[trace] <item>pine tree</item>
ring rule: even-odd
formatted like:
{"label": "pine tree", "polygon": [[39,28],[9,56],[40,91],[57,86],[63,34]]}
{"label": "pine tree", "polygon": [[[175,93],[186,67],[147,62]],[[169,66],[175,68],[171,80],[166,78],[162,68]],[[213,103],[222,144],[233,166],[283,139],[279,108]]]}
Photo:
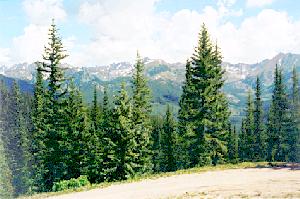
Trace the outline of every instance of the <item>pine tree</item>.
{"label": "pine tree", "polygon": [[276,65],[274,79],[274,88],[272,98],[271,106],[269,112],[267,135],[268,135],[268,150],[267,148],[268,156],[268,161],[287,161],[288,159],[289,146],[287,141],[288,137],[289,128],[291,123],[288,114],[288,107],[287,98],[282,80],[282,72]]}
{"label": "pine tree", "polygon": [[33,186],[33,191],[44,191],[45,183],[43,178],[44,170],[44,164],[43,160],[46,150],[44,140],[45,142],[45,131],[44,127],[45,117],[44,113],[45,107],[45,99],[44,101],[45,94],[45,90],[43,82],[43,77],[41,65],[40,63],[36,63],[37,67],[36,72],[36,80],[34,88],[34,97],[32,109],[32,118],[33,126],[31,134],[32,136],[31,147],[33,174],[32,172]]}
{"label": "pine tree", "polygon": [[221,67],[221,57],[220,52],[217,46],[213,49],[206,26],[203,24],[199,37],[198,45],[195,49],[195,52],[191,59],[191,87],[194,93],[189,97],[191,109],[189,115],[189,126],[191,133],[187,148],[189,152],[189,166],[209,164],[216,164],[222,162],[224,162],[227,155],[227,145],[230,127],[229,124],[229,114],[227,101],[225,96],[221,89],[224,83],[223,77],[224,73]]}
{"label": "pine tree", "polygon": [[100,113],[100,109],[98,105],[97,92],[96,86],[95,85],[94,89],[92,105],[91,110],[91,114],[90,112],[91,118],[91,123],[92,127],[90,128],[93,128],[95,132],[98,132],[99,128]]}
{"label": "pine tree", "polygon": [[227,160],[228,154],[228,145],[230,134],[230,124],[229,120],[230,112],[228,108],[228,103],[225,94],[221,90],[223,86],[225,81],[223,77],[225,72],[222,68],[221,64],[222,62],[222,57],[219,49],[216,43],[212,55],[212,66],[211,73],[213,77],[210,79],[211,85],[207,89],[208,92],[211,92],[211,96],[207,96],[206,103],[210,109],[207,114],[210,121],[207,122],[207,134],[209,138],[208,140],[212,162],[213,165],[216,165],[218,163],[222,163]]}
{"label": "pine tree", "polygon": [[114,141],[115,141],[115,136],[113,130],[114,125],[113,123],[113,119],[112,114],[113,116],[113,112],[111,109],[108,96],[108,92],[107,87],[104,88],[103,103],[103,117],[101,121],[101,128],[100,126],[103,135],[102,139],[103,153],[102,157],[103,161],[103,165],[102,166],[103,170],[102,172],[103,180],[107,181],[111,181],[114,180],[115,164],[114,166],[115,158],[115,149],[116,145]]}
{"label": "pine tree", "polygon": [[243,121],[242,128],[241,138],[239,139],[242,139],[240,145],[240,154],[241,152],[240,158],[244,161],[252,161],[254,158],[254,151],[255,147],[254,145],[255,141],[254,130],[254,108],[253,101],[251,96],[251,92],[249,90],[248,95],[246,112],[246,116]]}
{"label": "pine tree", "polygon": [[113,140],[111,140],[115,143],[114,152],[115,157],[113,160],[114,166],[112,172],[112,176],[114,180],[122,180],[127,179],[131,177],[135,174],[135,164],[134,160],[138,154],[136,154],[134,149],[136,149],[137,145],[134,135],[133,124],[132,117],[133,119],[132,110],[132,105],[130,100],[125,89],[125,83],[122,83],[121,89],[116,99],[115,103],[115,107],[113,115],[113,125],[114,123],[113,132]]}
{"label": "pine tree", "polygon": [[291,131],[289,136],[288,137],[288,141],[290,148],[289,157],[289,161],[293,162],[297,162],[300,161],[300,101],[299,84],[298,75],[295,67],[293,67],[293,71],[292,82],[293,80],[292,89],[291,100],[290,104],[291,122]]}
{"label": "pine tree", "polygon": [[176,156],[177,140],[176,123],[175,121],[169,105],[168,104],[166,114],[164,119],[162,135],[161,136],[161,144],[162,160],[161,167],[162,171],[168,172],[171,171],[175,171],[177,168],[177,160]]}
{"label": "pine tree", "polygon": [[191,101],[193,94],[193,86],[191,81],[192,79],[191,63],[188,59],[186,62],[185,75],[185,81],[183,84],[182,89],[182,93],[179,102],[179,106],[180,108],[178,112],[178,130],[179,132],[178,145],[180,153],[179,157],[179,168],[184,168],[188,166],[189,159],[188,148],[189,143],[187,143],[187,139],[188,141],[191,134],[191,122],[189,122],[191,117],[192,104]]}
{"label": "pine tree", "polygon": [[81,94],[79,90],[77,89],[72,81],[69,88],[69,96],[67,102],[67,106],[65,112],[65,116],[68,122],[67,129],[67,141],[64,146],[68,149],[68,159],[66,160],[68,165],[68,174],[67,179],[78,178],[82,173],[85,165],[84,165],[88,150],[89,150],[87,140],[86,142],[87,130],[86,111],[83,103]]}
{"label": "pine tree", "polygon": [[163,121],[162,117],[158,116],[155,116],[151,119],[152,123],[152,130],[151,137],[152,149],[151,147],[152,153],[152,157],[153,171],[156,172],[160,172],[161,170],[161,166],[162,162],[160,146],[161,146],[161,137],[163,125]]}
{"label": "pine tree", "polygon": [[144,65],[140,56],[137,52],[137,58],[134,71],[132,84],[133,84],[133,118],[135,132],[134,138],[137,145],[135,153],[137,154],[135,161],[136,165],[137,172],[143,173],[151,171],[152,167],[151,162],[151,153],[150,134],[151,130],[150,121],[151,106],[150,102],[151,96],[149,87],[148,87],[146,78],[144,74]]}
{"label": "pine tree", "polygon": [[254,160],[258,161],[258,160],[262,161],[265,160],[266,156],[266,136],[264,127],[263,114],[263,109],[261,95],[261,85],[259,77],[257,77],[256,84],[255,96],[254,105],[254,132],[253,132],[255,139],[254,149],[255,151]]}
{"label": "pine tree", "polygon": [[87,166],[84,171],[88,174],[89,178],[89,179],[92,183],[99,182],[103,181],[103,173],[102,175],[103,169],[102,167],[103,161],[102,155],[103,151],[103,144],[101,143],[102,139],[103,133],[100,129],[100,109],[98,103],[96,85],[94,89],[92,105],[90,111],[90,123],[89,130],[88,147],[87,162]]}
{"label": "pine tree", "polygon": [[44,172],[43,176],[46,190],[51,190],[53,183],[65,179],[68,175],[68,168],[66,160],[68,152],[66,148],[64,148],[64,143],[67,142],[67,123],[64,111],[66,110],[67,102],[67,91],[66,80],[64,76],[64,69],[61,65],[62,60],[67,57],[60,38],[58,35],[56,26],[53,22],[49,30],[49,41],[48,46],[45,47],[45,52],[43,56],[44,61],[42,64],[42,72],[46,74],[48,84],[46,88],[45,95],[44,111],[45,117],[44,123],[45,137],[44,141],[46,150],[43,158],[44,166]]}

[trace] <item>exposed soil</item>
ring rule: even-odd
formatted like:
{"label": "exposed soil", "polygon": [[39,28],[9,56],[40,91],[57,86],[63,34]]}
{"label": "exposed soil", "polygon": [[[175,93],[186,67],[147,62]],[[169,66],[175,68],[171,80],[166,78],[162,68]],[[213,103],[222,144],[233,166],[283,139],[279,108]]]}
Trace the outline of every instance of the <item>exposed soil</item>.
{"label": "exposed soil", "polygon": [[299,167],[292,168],[288,166],[283,167],[263,168],[237,169],[218,171],[213,171],[196,174],[186,174],[162,178],[137,182],[114,185],[105,188],[92,190],[84,192],[75,193],[52,197],[52,199],[126,199],[179,198],[300,198],[300,171]]}

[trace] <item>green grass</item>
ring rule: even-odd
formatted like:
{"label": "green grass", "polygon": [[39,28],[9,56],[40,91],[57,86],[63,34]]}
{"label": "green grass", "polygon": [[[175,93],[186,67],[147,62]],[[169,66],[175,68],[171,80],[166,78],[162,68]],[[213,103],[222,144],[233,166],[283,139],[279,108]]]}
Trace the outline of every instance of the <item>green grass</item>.
{"label": "green grass", "polygon": [[214,171],[230,169],[235,169],[254,168],[269,167],[268,163],[266,162],[260,162],[256,163],[248,162],[242,162],[244,163],[232,164],[225,164],[214,166],[208,166],[191,168],[191,169],[180,170],[173,172],[159,173],[149,174],[145,174],[138,176],[136,176],[130,179],[122,181],[116,182],[105,182],[98,184],[92,184],[88,186],[82,187],[75,189],[71,189],[58,192],[53,192],[41,193],[29,196],[23,196],[19,198],[21,199],[38,199],[53,196],[76,192],[89,191],[87,190],[103,188],[113,185],[118,184],[136,182],[148,179],[155,179],[163,177],[168,177],[176,175],[200,173],[210,171]]}

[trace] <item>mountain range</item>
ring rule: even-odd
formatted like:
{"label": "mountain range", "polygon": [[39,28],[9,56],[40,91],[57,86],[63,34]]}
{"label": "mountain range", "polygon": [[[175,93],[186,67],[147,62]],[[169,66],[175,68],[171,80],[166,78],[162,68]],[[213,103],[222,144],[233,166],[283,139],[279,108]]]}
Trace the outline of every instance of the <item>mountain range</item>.
{"label": "mountain range", "polygon": [[[261,78],[263,87],[262,88],[264,104],[266,108],[271,98],[273,75],[276,64],[283,70],[284,76],[284,80],[289,90],[291,83],[291,76],[293,65],[300,72],[300,54],[281,53],[270,59],[266,59],[258,63],[252,64],[232,64],[225,61],[222,65],[226,71],[225,76],[226,81],[223,89],[227,96],[232,114],[231,118],[233,122],[238,124],[241,120],[246,101],[247,94],[249,90],[253,91],[257,75]],[[178,108],[178,102],[181,92],[181,87],[184,80],[185,70],[185,63],[168,63],[163,60],[157,59],[144,58],[145,68],[145,73],[148,78],[149,85],[152,90],[153,100],[153,112],[161,114],[164,112],[164,106],[168,103],[172,103],[175,113]],[[111,64],[106,66],[84,67],[76,67],[66,64],[61,65],[67,69],[65,73],[67,77],[73,77],[75,83],[83,93],[84,98],[88,104],[91,100],[94,87],[95,85],[101,98],[104,86],[108,87],[111,97],[117,91],[122,81],[126,81],[129,88],[133,69],[133,64],[126,62],[120,62]],[[0,79],[4,79],[9,83],[12,78],[18,79],[22,89],[26,91],[32,92],[32,87],[35,77],[35,64],[22,63],[11,66],[0,66]]]}

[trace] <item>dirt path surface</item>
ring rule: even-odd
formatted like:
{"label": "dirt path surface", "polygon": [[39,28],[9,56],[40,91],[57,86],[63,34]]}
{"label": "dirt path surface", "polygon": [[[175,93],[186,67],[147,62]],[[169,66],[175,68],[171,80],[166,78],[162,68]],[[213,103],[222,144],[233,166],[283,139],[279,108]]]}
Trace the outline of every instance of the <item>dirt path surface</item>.
{"label": "dirt path surface", "polygon": [[52,197],[52,199],[130,199],[175,198],[275,198],[300,198],[300,170],[292,170],[288,168],[272,169],[274,168],[256,168],[254,169],[238,169],[206,172],[197,174],[186,174],[151,180],[146,180],[138,182],[124,184],[114,185],[101,189],[97,189],[84,192],[75,193]]}

